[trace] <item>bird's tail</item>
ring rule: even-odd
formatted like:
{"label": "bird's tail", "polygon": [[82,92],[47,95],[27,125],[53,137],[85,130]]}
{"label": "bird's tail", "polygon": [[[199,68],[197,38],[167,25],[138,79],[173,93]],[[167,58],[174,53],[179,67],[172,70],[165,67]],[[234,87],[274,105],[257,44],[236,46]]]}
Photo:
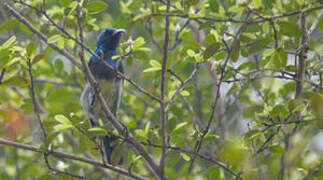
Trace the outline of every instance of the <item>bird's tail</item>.
{"label": "bird's tail", "polygon": [[108,136],[101,137],[102,151],[103,149],[104,157],[105,161],[109,163],[110,164],[114,165],[114,166],[122,163],[122,159],[123,149],[120,145],[118,141],[118,138],[112,135],[106,135]]}

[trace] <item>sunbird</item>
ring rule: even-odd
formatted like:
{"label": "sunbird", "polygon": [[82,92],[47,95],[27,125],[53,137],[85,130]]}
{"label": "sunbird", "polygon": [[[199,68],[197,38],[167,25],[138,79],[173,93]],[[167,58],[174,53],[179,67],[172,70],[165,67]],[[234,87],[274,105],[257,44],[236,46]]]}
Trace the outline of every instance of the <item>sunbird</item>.
{"label": "sunbird", "polygon": [[[88,67],[99,85],[100,90],[108,106],[115,117],[118,117],[118,110],[120,103],[122,89],[123,83],[123,79],[117,76],[116,70],[122,73],[124,72],[122,62],[117,58],[113,58],[117,53],[117,49],[119,45],[122,34],[126,34],[128,32],[124,29],[106,28],[105,27],[97,37],[97,46],[95,50],[96,55],[103,59],[98,59],[94,56],[91,57],[88,63]],[[96,97],[93,89],[88,82],[87,82],[81,96],[81,103],[85,113],[89,116],[89,120],[92,127],[96,127],[99,126],[99,119],[101,119],[104,124],[112,126],[108,118],[104,114],[102,110],[99,102]],[[111,133],[103,137],[99,137],[101,146],[103,151],[103,158],[107,163],[111,164],[111,155],[118,143],[117,137]],[[108,64],[115,69],[110,68],[105,65],[102,60],[108,63]],[[120,164],[121,156],[120,159],[113,160]]]}

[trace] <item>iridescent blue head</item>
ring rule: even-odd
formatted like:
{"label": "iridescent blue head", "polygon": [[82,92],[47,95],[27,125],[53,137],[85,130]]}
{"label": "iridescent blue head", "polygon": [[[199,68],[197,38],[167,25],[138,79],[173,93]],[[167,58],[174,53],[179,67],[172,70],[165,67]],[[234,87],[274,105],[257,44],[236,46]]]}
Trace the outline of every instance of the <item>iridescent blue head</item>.
{"label": "iridescent blue head", "polygon": [[[102,51],[104,54],[104,58],[110,65],[115,66],[115,61],[117,60],[112,60],[112,56],[116,55],[117,48],[118,48],[121,37],[123,33],[127,33],[127,31],[123,29],[105,28],[105,29],[101,31],[102,32],[98,35],[97,42],[97,47],[95,51],[96,54],[100,56],[101,56]],[[99,59],[98,61],[93,55],[91,58],[91,60],[97,63],[99,63]]]}

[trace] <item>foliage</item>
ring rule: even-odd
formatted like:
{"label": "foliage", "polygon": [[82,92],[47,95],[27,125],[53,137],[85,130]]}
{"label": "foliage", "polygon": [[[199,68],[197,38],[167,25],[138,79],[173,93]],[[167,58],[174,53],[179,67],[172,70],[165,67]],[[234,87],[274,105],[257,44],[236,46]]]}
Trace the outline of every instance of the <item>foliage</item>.
{"label": "foliage", "polygon": [[[124,156],[123,165],[116,165],[124,169],[126,178],[135,174],[149,179],[156,178],[147,166],[146,157],[135,152],[117,129],[112,132],[108,125],[101,123],[99,127],[90,128],[88,117],[84,114],[79,101],[85,78],[83,71],[71,63],[70,58],[50,45],[54,45],[80,60],[80,43],[78,20],[78,13],[83,13],[81,20],[86,47],[95,50],[97,34],[105,27],[124,28],[129,34],[123,38],[116,58],[121,57],[125,66],[125,80],[118,118],[125,124],[136,141],[144,147],[157,165],[162,157],[163,142],[167,143],[165,174],[168,179],[260,179],[322,179],[322,149],[316,152],[311,139],[323,129],[323,66],[322,60],[323,40],[323,5],[317,0],[224,0],[173,0],[145,1],[123,0],[118,1],[66,0],[29,0],[27,1],[1,2],[0,47],[0,138],[38,147],[42,154],[53,151],[65,152],[72,155],[84,156],[100,161],[100,146],[95,137],[113,133],[121,138],[114,156]],[[70,179],[78,176],[96,179],[117,177],[116,170],[99,170],[89,163],[82,163],[66,158],[57,158],[48,154],[48,163],[41,154],[24,149],[9,147],[0,142],[0,179],[57,179]],[[46,36],[46,41],[9,10],[8,6],[13,8],[30,22],[31,26]],[[169,43],[166,36],[166,16],[169,17]],[[165,111],[166,125],[164,130],[161,120]],[[85,49],[86,61],[93,55]],[[167,91],[159,90],[163,81]],[[38,119],[44,124],[45,137]],[[168,51],[164,51],[164,45],[168,42]],[[50,172],[46,166],[54,168]],[[161,136],[165,131],[166,137]]]}

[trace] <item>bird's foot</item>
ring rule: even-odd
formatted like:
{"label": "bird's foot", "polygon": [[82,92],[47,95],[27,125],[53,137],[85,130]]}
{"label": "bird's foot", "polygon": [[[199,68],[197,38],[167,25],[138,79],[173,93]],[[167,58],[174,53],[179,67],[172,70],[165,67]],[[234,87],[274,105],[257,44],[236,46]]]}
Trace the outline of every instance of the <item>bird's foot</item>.
{"label": "bird's foot", "polygon": [[94,87],[93,87],[95,91],[99,92],[97,93],[101,92],[100,84],[97,82],[95,82],[94,85]]}
{"label": "bird's foot", "polygon": [[120,123],[123,127],[122,134],[126,141],[127,141],[127,140],[129,136],[129,132],[130,132],[127,126],[125,125],[121,122]]}

